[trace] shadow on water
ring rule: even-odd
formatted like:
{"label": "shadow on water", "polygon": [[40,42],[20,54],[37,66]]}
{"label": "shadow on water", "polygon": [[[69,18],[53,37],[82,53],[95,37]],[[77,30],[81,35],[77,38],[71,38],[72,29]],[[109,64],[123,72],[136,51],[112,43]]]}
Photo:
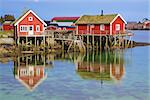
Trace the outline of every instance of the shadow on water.
{"label": "shadow on water", "polygon": [[76,73],[81,79],[86,80],[98,80],[102,83],[106,81],[110,81],[110,82],[114,81],[118,81],[121,80],[125,73],[123,51],[115,51],[111,52],[101,52],[97,53],[93,52],[87,53],[65,53],[47,54],[43,54],[25,55],[21,55],[16,57],[14,63],[14,77],[23,85],[30,91],[32,91],[47,78],[47,72],[53,68],[54,66],[54,64],[53,64],[55,60],[65,61],[69,61],[75,64],[75,71]]}

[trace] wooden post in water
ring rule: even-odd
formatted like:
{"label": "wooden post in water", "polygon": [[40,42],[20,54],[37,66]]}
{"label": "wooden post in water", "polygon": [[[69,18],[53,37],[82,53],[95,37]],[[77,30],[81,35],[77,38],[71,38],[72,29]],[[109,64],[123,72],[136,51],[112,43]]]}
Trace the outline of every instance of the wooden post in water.
{"label": "wooden post in water", "polygon": [[74,53],[76,49],[75,48],[75,44],[76,38],[74,32],[73,35],[73,47]]}
{"label": "wooden post in water", "polygon": [[92,42],[93,52],[95,50],[94,39],[94,33],[92,33]]}
{"label": "wooden post in water", "polygon": [[17,41],[18,39],[17,43],[18,41],[18,47],[20,50],[20,37],[19,35]]}
{"label": "wooden post in water", "polygon": [[124,38],[125,37],[121,36],[121,47],[124,48]]}
{"label": "wooden post in water", "polygon": [[36,46],[36,35],[35,37],[35,48]]}
{"label": "wooden post in water", "polygon": [[48,52],[50,48],[50,36],[48,34]]}
{"label": "wooden post in water", "polygon": [[87,36],[87,51],[89,48],[89,34],[85,35]]}
{"label": "wooden post in water", "polygon": [[108,38],[109,37],[105,36],[106,37],[106,41],[105,45],[106,51],[108,48]]}
{"label": "wooden post in water", "polygon": [[116,41],[117,36],[115,34],[114,41],[114,46],[116,50],[117,39]]}
{"label": "wooden post in water", "polygon": [[98,54],[98,40],[96,43],[96,51]]}
{"label": "wooden post in water", "polygon": [[64,41],[62,39],[62,52],[64,52]]}
{"label": "wooden post in water", "polygon": [[100,52],[102,49],[102,45],[101,34],[100,35],[100,42],[99,40],[100,44]]}
{"label": "wooden post in water", "polygon": [[128,49],[131,41],[131,37],[130,37],[127,44],[127,47]]}
{"label": "wooden post in water", "polygon": [[44,53],[45,51],[45,46],[46,48],[45,43],[45,35],[43,35],[43,39],[44,45]]}
{"label": "wooden post in water", "polygon": [[127,45],[128,41],[126,37],[125,42],[125,48],[127,48]]}

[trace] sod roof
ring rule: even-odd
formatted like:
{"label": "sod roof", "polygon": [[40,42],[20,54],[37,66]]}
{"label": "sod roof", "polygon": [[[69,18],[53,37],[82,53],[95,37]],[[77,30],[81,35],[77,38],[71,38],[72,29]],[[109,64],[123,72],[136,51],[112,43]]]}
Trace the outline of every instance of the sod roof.
{"label": "sod roof", "polygon": [[75,23],[76,24],[108,24],[112,22],[113,20],[118,14],[110,14],[108,15],[84,15],[79,18]]}

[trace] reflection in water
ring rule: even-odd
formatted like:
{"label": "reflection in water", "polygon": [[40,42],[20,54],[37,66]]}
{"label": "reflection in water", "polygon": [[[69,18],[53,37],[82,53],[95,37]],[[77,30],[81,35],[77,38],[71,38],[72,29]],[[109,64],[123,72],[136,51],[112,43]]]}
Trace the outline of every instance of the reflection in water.
{"label": "reflection in water", "polygon": [[82,77],[80,78],[87,79],[101,80],[102,84],[104,79],[104,81],[109,81],[113,80],[117,81],[121,80],[121,79],[123,76],[125,72],[124,65],[123,52],[119,51],[121,52],[117,51],[119,52],[108,52],[96,53],[98,54],[94,53],[87,53],[84,57],[82,61],[78,62],[76,67],[77,73]]}
{"label": "reflection in water", "polygon": [[125,72],[124,65],[123,52],[117,52],[116,51],[112,52],[90,53],[85,54],[79,53],[63,53],[51,54],[43,55],[39,54],[33,55],[24,55],[16,57],[16,61],[14,63],[14,72],[15,78],[31,91],[35,89],[43,80],[47,78],[47,70],[50,66],[50,69],[53,65],[53,61],[56,60],[62,60],[60,61],[66,60],[75,63],[76,68],[76,72],[82,79],[91,80],[91,79],[96,80],[101,80],[101,83],[103,83],[103,81],[108,81],[117,80],[115,81],[121,80]]}
{"label": "reflection in water", "polygon": [[52,62],[51,61],[47,59],[45,55],[41,55],[37,54],[39,55],[26,55],[18,56],[15,62],[14,63],[14,72],[15,78],[31,91],[35,89],[40,83],[47,78],[47,75],[46,68],[52,65]]}

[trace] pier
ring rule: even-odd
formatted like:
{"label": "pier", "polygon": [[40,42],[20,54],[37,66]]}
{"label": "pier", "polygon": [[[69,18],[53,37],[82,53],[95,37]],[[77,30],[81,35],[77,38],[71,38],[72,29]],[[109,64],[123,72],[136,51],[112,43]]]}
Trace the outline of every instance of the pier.
{"label": "pier", "polygon": [[90,34],[92,33],[86,34],[76,34],[76,31],[72,31],[56,30],[53,31],[45,30],[43,34],[41,35],[37,35],[23,36],[18,36],[16,43],[22,53],[30,53],[47,51],[48,52],[52,52],[57,50],[67,52],[79,52],[94,51],[99,52],[97,51],[108,50],[119,49],[133,47],[134,42],[132,40],[132,36],[134,35],[128,32],[123,34],[124,33],[119,33],[114,35],[104,34]]}

